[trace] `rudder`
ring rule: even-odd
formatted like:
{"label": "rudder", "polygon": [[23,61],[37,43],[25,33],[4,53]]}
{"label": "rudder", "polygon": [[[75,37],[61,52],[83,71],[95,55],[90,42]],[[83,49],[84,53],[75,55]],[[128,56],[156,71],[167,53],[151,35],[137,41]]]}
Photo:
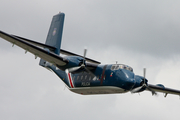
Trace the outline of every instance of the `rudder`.
{"label": "rudder", "polygon": [[46,41],[46,43],[44,44],[49,45],[55,47],[56,49],[54,52],[54,53],[59,55],[60,52],[61,42],[63,30],[64,19],[65,15],[64,13],[60,13],[54,16],[53,17],[49,30]]}

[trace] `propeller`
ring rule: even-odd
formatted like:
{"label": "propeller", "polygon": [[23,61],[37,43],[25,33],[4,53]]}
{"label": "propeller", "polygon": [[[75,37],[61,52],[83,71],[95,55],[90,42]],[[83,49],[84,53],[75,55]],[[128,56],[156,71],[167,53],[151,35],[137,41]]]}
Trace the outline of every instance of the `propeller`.
{"label": "propeller", "polygon": [[68,70],[70,73],[76,71],[80,69],[85,68],[85,58],[87,51],[87,49],[84,49],[83,63],[79,66],[70,68]]}
{"label": "propeller", "polygon": [[85,63],[86,59],[85,59],[87,51],[86,47],[84,50],[83,63],[79,66],[70,68],[67,70],[71,73],[72,72],[74,72],[78,70],[83,68],[89,73],[93,76],[97,78],[95,74],[90,71],[90,70],[86,68]]}
{"label": "propeller", "polygon": [[131,93],[135,93],[139,91],[143,88],[147,89],[148,90],[153,94],[151,95],[157,95],[157,94],[154,90],[150,89],[147,83],[146,82],[145,75],[146,77],[146,68],[144,68],[143,71],[143,78],[144,76],[143,80],[143,84],[139,87],[135,88],[131,90]]}
{"label": "propeller", "polygon": [[76,71],[80,69],[85,68],[85,59],[87,51],[87,49],[84,49],[84,54],[82,64],[80,64],[80,66],[69,68],[68,70],[70,73]]}

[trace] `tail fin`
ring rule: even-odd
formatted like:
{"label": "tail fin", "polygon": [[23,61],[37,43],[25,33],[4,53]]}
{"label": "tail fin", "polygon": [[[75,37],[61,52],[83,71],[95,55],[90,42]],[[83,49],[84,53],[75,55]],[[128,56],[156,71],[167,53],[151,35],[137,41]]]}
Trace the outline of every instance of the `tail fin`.
{"label": "tail fin", "polygon": [[[65,15],[64,13],[60,13],[54,16],[53,17],[49,30],[47,37],[46,42],[45,44],[56,48],[53,52],[58,55],[60,54],[61,42],[63,30],[64,19]],[[39,64],[42,66],[44,66],[45,61],[42,59],[41,59]]]}
{"label": "tail fin", "polygon": [[44,44],[49,45],[54,47],[57,49],[53,52],[59,55],[60,52],[61,42],[63,30],[64,19],[65,15],[64,13],[60,13],[54,16],[53,17],[50,28],[48,34],[46,41],[46,43]]}

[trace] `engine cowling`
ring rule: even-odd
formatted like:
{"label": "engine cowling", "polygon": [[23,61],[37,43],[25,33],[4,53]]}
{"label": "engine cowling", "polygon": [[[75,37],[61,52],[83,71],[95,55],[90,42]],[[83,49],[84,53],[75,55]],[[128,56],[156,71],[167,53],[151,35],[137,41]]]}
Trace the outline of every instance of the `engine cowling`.
{"label": "engine cowling", "polygon": [[63,66],[64,69],[67,69],[80,66],[83,64],[83,60],[84,62],[85,67],[86,65],[86,61],[83,57],[75,56],[68,56],[64,57],[64,58],[69,61],[67,65]]}
{"label": "engine cowling", "polygon": [[[136,93],[144,91],[146,88],[147,87],[143,87],[144,81],[144,77],[136,75],[135,78],[136,83],[132,91],[134,93]],[[145,80],[145,84],[147,85],[148,84],[148,80],[146,78]],[[136,88],[137,88],[137,89],[136,90]]]}

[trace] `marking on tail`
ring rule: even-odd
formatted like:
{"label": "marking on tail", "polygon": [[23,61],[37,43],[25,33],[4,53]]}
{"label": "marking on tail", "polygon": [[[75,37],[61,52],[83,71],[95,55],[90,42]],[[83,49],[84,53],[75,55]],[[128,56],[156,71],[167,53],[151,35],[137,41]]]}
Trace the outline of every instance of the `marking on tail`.
{"label": "marking on tail", "polygon": [[53,37],[56,33],[57,28],[54,28],[53,33]]}

